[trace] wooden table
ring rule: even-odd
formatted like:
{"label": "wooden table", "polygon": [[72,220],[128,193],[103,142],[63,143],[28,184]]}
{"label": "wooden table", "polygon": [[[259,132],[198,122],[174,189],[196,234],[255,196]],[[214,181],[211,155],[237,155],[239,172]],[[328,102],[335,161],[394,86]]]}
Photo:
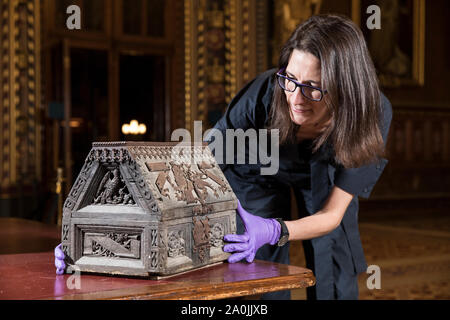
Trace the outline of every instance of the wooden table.
{"label": "wooden table", "polygon": [[[192,299],[196,300],[234,298],[256,295],[275,291],[302,288],[314,285],[315,281],[313,273],[308,269],[300,267],[261,261],[256,261],[250,264],[246,263],[222,263],[160,280],[151,280],[143,278],[110,276],[82,273],[78,279],[76,274],[67,274],[59,276],[55,275],[54,257],[52,249],[59,243],[60,235],[57,227],[19,219],[0,218],[0,253],[10,253],[0,255],[0,300],[9,299],[31,300],[40,299],[163,299],[171,300],[182,299]],[[20,254],[9,254],[13,252]]]}
{"label": "wooden table", "polygon": [[56,225],[46,224],[36,221],[17,218],[0,218],[0,254],[30,253],[50,251],[61,242],[61,231]]}
{"label": "wooden table", "polygon": [[224,263],[189,272],[162,280],[151,280],[140,278],[118,277],[88,274],[81,273],[79,280],[79,289],[76,288],[77,282],[74,274],[67,274],[60,276],[55,275],[54,259],[53,252],[7,255],[0,255],[0,299],[130,299],[220,299],[247,296],[288,289],[302,288],[313,285],[315,280],[311,270],[299,267],[261,261],[257,261],[253,263],[238,263],[234,264]]}

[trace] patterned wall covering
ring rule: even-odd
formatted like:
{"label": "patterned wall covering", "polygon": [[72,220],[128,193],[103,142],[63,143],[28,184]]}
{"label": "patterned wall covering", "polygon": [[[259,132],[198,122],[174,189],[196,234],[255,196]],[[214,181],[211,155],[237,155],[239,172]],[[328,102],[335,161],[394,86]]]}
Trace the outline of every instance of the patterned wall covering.
{"label": "patterned wall covering", "polygon": [[266,34],[267,2],[254,0],[185,0],[185,101],[186,105],[185,122],[185,128],[192,129],[193,121],[198,120],[203,121],[203,130],[215,124],[234,95],[252,78],[267,68],[267,39]]}
{"label": "patterned wall covering", "polygon": [[39,123],[40,107],[40,29],[39,0],[32,1],[14,0],[0,0],[0,39],[1,43],[0,58],[0,112],[1,116],[0,125],[0,177],[1,195],[4,196],[13,191],[17,185],[29,185],[41,179],[41,136]]}
{"label": "patterned wall covering", "polygon": [[296,25],[312,14],[319,12],[321,0],[304,0],[299,2],[290,0],[271,1],[255,0],[185,0],[184,4],[185,34],[185,101],[186,105],[185,122],[185,128],[192,129],[193,120],[202,120],[204,130],[208,127],[213,126],[223,113],[231,100],[241,88],[258,74],[277,64],[279,50]]}

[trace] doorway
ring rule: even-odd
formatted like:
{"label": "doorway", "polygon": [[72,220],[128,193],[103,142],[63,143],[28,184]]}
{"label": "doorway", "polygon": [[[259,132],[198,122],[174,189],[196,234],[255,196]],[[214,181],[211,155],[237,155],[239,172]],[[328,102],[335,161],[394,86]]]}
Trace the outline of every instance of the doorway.
{"label": "doorway", "polygon": [[146,132],[142,134],[125,134],[121,131],[120,140],[137,141],[165,141],[166,97],[166,64],[164,56],[151,55],[121,54],[119,60],[120,67],[119,68],[120,77],[119,92],[120,128],[125,124],[130,124],[130,121],[137,120],[139,124],[144,124],[146,127]]}
{"label": "doorway", "polygon": [[70,48],[70,54],[71,68],[70,72],[71,76],[71,115],[70,120],[72,167],[72,182],[76,179],[92,146],[92,142],[99,141],[108,141],[108,116],[109,112],[108,93],[108,53],[104,50],[97,50],[81,48]]}

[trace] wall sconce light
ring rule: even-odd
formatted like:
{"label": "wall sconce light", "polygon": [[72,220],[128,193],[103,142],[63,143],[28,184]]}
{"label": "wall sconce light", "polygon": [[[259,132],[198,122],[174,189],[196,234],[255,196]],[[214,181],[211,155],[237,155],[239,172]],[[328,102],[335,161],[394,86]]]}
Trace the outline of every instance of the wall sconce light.
{"label": "wall sconce light", "polygon": [[129,124],[123,124],[122,127],[122,133],[125,135],[131,134],[136,135],[141,134],[145,134],[147,129],[145,124],[139,124],[138,121],[133,119],[134,120],[131,120]]}
{"label": "wall sconce light", "polygon": [[[72,128],[78,128],[82,126],[83,126],[83,118],[70,118],[69,122],[69,126]],[[61,126],[64,127],[65,127],[66,123],[65,120],[62,120],[61,122]]]}

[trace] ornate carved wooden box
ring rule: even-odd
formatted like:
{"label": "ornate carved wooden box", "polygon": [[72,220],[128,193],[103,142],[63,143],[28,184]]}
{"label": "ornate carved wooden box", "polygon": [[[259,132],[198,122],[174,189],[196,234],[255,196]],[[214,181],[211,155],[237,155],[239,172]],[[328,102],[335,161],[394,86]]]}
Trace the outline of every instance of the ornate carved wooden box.
{"label": "ornate carved wooden box", "polygon": [[76,265],[80,271],[141,276],[164,276],[204,266],[225,260],[229,254],[222,251],[224,234],[236,232],[235,214],[237,206],[237,199],[210,151],[207,145],[180,147],[173,143],[112,142],[94,144],[64,204],[62,231],[62,248],[66,255],[69,266]]}

